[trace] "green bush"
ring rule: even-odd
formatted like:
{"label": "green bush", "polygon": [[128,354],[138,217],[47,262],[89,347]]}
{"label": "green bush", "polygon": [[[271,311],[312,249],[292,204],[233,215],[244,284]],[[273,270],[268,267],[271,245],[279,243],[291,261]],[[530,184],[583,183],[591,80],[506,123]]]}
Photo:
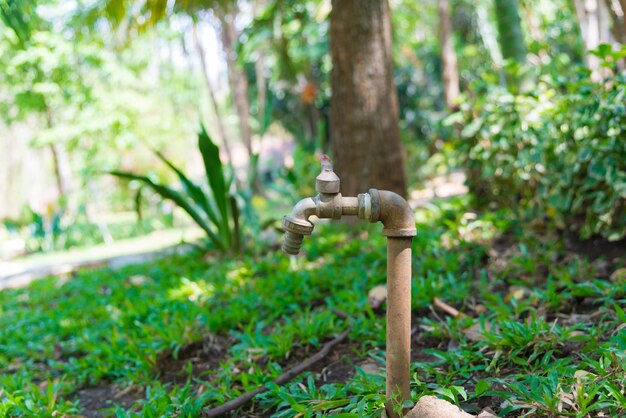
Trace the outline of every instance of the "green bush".
{"label": "green bush", "polygon": [[[573,225],[584,239],[592,235],[600,235],[613,241],[626,237],[626,73],[611,75],[601,82],[591,82],[588,70],[581,69],[575,78],[567,80],[558,73],[540,77],[532,91],[512,94],[502,87],[474,86],[474,99],[464,101],[460,112],[449,118],[448,122],[462,122],[461,140],[458,146],[468,173],[468,184],[480,201],[501,206],[506,205],[524,210],[535,216],[545,216],[558,226]],[[623,56],[626,50],[616,53],[601,48],[598,52],[607,65]]]}
{"label": "green bush", "polygon": [[[155,150],[155,155],[177,175],[183,190],[176,190],[149,177],[128,172],[118,171],[108,171],[111,175],[128,180],[135,180],[152,189],[164,199],[168,199],[185,211],[200,228],[205,232],[210,243],[219,251],[239,253],[242,248],[243,232],[240,223],[244,219],[247,227],[253,229],[256,225],[256,216],[249,202],[251,197],[249,184],[246,190],[235,190],[232,168],[225,165],[220,161],[218,145],[214,144],[203,126],[198,134],[198,148],[203,160],[206,175],[206,179],[201,183],[196,183],[158,151]],[[257,235],[253,233],[247,238],[252,238]],[[253,163],[256,167],[256,156]]]}

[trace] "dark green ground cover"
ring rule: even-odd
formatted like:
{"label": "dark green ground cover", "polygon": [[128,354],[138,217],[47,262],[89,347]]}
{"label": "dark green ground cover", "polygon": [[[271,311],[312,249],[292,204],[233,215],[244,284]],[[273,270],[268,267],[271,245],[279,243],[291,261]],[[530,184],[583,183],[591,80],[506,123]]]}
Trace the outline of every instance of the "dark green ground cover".
{"label": "dark green ground cover", "polygon": [[[385,242],[377,227],[361,224],[357,234],[340,225],[320,225],[304,245],[305,256],[291,261],[275,248],[266,248],[257,256],[231,257],[193,253],[117,270],[84,270],[74,277],[43,279],[26,288],[0,292],[0,416],[201,416],[201,410],[220,404],[269,381],[317,351],[327,341],[351,326],[348,340],[340,345],[314,370],[281,387],[270,385],[271,390],[237,412],[233,416],[381,416],[385,377],[372,372],[384,362],[384,311],[375,311],[368,305],[368,290],[385,281]],[[600,247],[568,240],[537,222],[531,226],[516,224],[507,212],[473,214],[465,200],[437,203],[417,213],[418,235],[414,241],[412,390],[414,402],[423,394],[436,394],[473,412],[489,406],[502,416],[599,416],[625,415],[626,343],[626,274],[613,273],[625,264],[622,242]],[[436,296],[465,314],[454,318],[432,307]]]}

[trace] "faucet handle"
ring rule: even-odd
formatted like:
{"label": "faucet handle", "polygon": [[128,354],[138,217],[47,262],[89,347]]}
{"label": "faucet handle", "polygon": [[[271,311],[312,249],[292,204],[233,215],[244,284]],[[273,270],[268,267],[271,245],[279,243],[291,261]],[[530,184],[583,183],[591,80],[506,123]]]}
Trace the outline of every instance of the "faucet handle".
{"label": "faucet handle", "polygon": [[332,165],[330,158],[326,155],[322,154],[321,159],[321,170],[320,174],[316,178],[316,191],[319,193],[331,194],[335,194],[339,193],[340,187],[340,180],[338,176],[334,173]]}

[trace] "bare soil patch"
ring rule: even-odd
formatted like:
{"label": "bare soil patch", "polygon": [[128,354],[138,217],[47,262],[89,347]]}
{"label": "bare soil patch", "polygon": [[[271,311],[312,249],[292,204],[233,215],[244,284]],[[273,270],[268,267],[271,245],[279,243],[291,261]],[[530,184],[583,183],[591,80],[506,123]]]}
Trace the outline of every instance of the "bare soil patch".
{"label": "bare soil patch", "polygon": [[135,401],[143,397],[142,391],[138,388],[133,388],[119,389],[113,384],[81,389],[75,393],[75,400],[78,400],[82,409],[82,416],[89,418],[98,418],[107,416],[106,410],[114,407],[118,405],[125,409],[129,409]]}
{"label": "bare soil patch", "polygon": [[[169,350],[161,354],[157,360],[157,365],[160,375],[161,381],[179,384],[185,384],[188,378],[193,377],[199,378],[208,375],[217,369],[221,361],[225,360],[229,355],[229,351],[230,347],[233,343],[232,339],[226,336],[207,334],[203,340],[192,342],[183,346],[177,351]],[[189,376],[189,363],[191,367],[192,376]]]}

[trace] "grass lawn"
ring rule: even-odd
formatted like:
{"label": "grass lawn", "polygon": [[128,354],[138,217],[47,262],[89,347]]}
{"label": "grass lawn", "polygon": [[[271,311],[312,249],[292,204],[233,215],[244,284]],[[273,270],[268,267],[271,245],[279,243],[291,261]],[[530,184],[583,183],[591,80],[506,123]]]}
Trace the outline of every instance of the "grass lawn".
{"label": "grass lawn", "polygon": [[[260,248],[258,256],[224,257],[194,253],[114,270],[83,270],[71,279],[47,278],[25,288],[0,292],[0,416],[114,416],[119,417],[202,416],[202,411],[221,404],[266,383],[318,351],[326,341],[350,328],[349,336],[309,372],[282,386],[268,384],[270,390],[235,412],[232,416],[380,416],[384,399],[384,309],[373,310],[368,303],[368,290],[385,282],[385,240],[379,226],[362,224],[352,231],[343,225],[320,225],[304,245],[305,256],[291,261],[275,248]],[[626,313],[626,263],[623,242],[599,247],[560,238],[537,222],[532,227],[511,222],[509,212],[473,214],[464,199],[455,199],[418,212],[418,234],[414,241],[413,285],[412,394],[414,401],[424,394],[435,394],[473,413],[490,406],[499,416],[537,416],[614,417],[626,415]],[[435,297],[463,312],[453,318],[432,305]]]}

